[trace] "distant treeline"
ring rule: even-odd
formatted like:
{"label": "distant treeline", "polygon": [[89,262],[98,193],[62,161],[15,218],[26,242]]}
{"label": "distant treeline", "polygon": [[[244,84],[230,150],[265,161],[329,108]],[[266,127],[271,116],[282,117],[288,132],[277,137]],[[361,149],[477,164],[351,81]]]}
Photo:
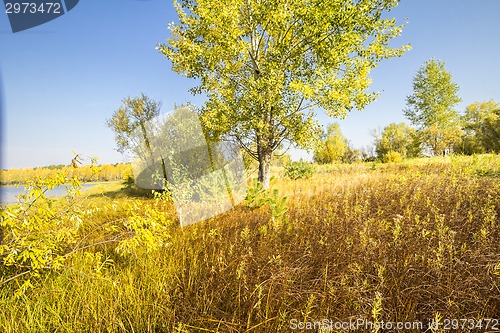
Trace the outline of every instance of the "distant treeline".
{"label": "distant treeline", "polygon": [[75,168],[63,165],[53,165],[45,167],[28,168],[4,170],[0,170],[0,185],[13,185],[24,184],[29,181],[47,177],[57,172],[64,171],[68,171],[68,173],[77,177],[82,182],[89,182],[112,181],[123,180],[132,177],[132,170],[130,164],[118,163],[113,165],[109,164],[99,165],[86,165]]}

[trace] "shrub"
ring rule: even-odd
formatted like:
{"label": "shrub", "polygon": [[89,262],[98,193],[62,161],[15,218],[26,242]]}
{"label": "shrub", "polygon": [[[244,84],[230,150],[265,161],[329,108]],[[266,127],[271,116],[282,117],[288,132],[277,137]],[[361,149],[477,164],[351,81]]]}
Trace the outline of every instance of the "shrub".
{"label": "shrub", "polygon": [[[80,180],[65,168],[45,178],[28,182],[24,193],[20,195],[17,203],[3,207],[0,214],[0,290],[9,283],[13,285],[12,290],[15,297],[23,296],[27,290],[34,287],[36,283],[50,274],[75,269],[72,265],[76,257],[83,255],[87,264],[91,262],[91,270],[83,272],[88,276],[93,275],[100,277],[102,268],[111,264],[113,260],[108,258],[112,250],[123,257],[136,257],[144,253],[148,254],[166,244],[170,239],[170,228],[174,226],[170,214],[160,209],[171,202],[170,192],[154,192],[154,201],[150,202],[138,200],[123,201],[121,212],[115,202],[94,207],[90,204],[85,204],[86,199],[80,193]],[[66,185],[67,195],[61,198],[52,198],[47,195],[48,190]],[[107,217],[117,214],[113,219]]]}
{"label": "shrub", "polygon": [[311,177],[312,177],[315,172],[315,169],[313,164],[309,162],[305,162],[301,160],[301,161],[292,162],[285,166],[285,176],[295,180],[298,179],[307,179]]}
{"label": "shrub", "polygon": [[389,151],[389,152],[385,154],[382,158],[382,162],[385,163],[399,163],[403,161],[403,158],[401,154],[395,151]]}

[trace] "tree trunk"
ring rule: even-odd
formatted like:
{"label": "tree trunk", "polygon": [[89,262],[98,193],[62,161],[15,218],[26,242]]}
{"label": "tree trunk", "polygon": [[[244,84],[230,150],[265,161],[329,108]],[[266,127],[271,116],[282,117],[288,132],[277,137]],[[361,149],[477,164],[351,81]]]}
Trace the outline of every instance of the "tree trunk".
{"label": "tree trunk", "polygon": [[162,170],[164,181],[164,190],[169,190],[168,187],[168,180],[167,175],[165,162],[163,157],[161,155],[161,162]]}
{"label": "tree trunk", "polygon": [[268,151],[259,149],[258,154],[259,169],[258,174],[258,181],[263,184],[262,185],[263,190],[264,189],[268,189],[270,185],[270,171],[271,165],[272,151]]}
{"label": "tree trunk", "polygon": [[[144,122],[140,121],[140,125],[142,132],[143,138],[149,154],[150,154],[151,162],[155,164],[156,158],[156,157],[153,152],[146,129]],[[168,181],[165,162],[163,156],[160,155],[161,164],[164,181],[164,188],[161,190],[167,190],[168,192]]]}

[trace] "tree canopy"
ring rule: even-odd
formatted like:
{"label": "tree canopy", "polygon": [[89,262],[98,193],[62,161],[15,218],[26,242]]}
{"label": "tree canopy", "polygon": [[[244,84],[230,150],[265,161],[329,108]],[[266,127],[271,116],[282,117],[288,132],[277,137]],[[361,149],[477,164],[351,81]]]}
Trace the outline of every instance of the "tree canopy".
{"label": "tree canopy", "polygon": [[270,162],[274,152],[286,140],[302,148],[310,148],[315,136],[321,131],[312,108],[322,108],[332,117],[343,118],[353,108],[361,109],[376,98],[378,94],[367,91],[371,82],[370,71],[383,59],[401,56],[410,46],[391,48],[388,43],[400,34],[402,27],[397,25],[395,20],[384,15],[399,3],[394,0],[294,0],[285,2],[280,0],[237,0],[225,1],[203,0],[181,0],[174,2],[180,19],[178,24],[170,23],[171,39],[157,47],[172,63],[173,70],[187,77],[198,79],[199,83],[191,92],[206,94],[207,100],[200,112],[203,125],[214,137],[234,140],[251,156],[259,161],[259,179],[266,188],[269,183]]}
{"label": "tree canopy", "polygon": [[328,126],[327,132],[317,146],[314,151],[314,161],[318,163],[323,164],[331,163],[337,161],[341,161],[345,154],[348,148],[348,141],[343,135],[337,122]]}
{"label": "tree canopy", "polygon": [[[155,163],[161,165],[162,169],[160,178],[161,188],[165,188],[167,183],[167,177],[164,158],[155,152],[155,144],[151,141],[154,136],[150,127],[151,121],[160,115],[161,103],[152,99],[142,93],[141,96],[133,98],[129,97],[122,100],[122,105],[113,113],[112,117],[106,120],[106,124],[114,131],[117,145],[117,150],[122,153],[129,153],[131,158],[139,156],[146,164],[151,165]],[[151,184],[145,188],[157,189],[157,180],[147,179]],[[139,174],[135,174],[136,180],[142,176]],[[143,185],[146,183],[141,181]]]}
{"label": "tree canopy", "polygon": [[146,133],[146,123],[159,115],[161,107],[161,103],[152,99],[142,93],[140,97],[128,97],[122,100],[122,105],[113,113],[112,117],[106,120],[107,126],[111,128],[115,134],[115,139],[117,146],[117,150],[122,153],[126,152],[130,152],[139,145],[137,138],[134,134],[135,130],[140,129],[144,138],[148,138],[148,133]]}
{"label": "tree canopy", "polygon": [[406,98],[407,107],[404,111],[406,116],[418,129],[423,144],[430,148],[434,155],[444,154],[446,150],[451,148],[456,141],[460,139],[461,132],[458,112],[454,110],[454,106],[461,101],[457,94],[460,87],[452,81],[451,75],[445,68],[444,62],[436,59],[432,59],[425,62],[418,71],[413,81],[413,94]]}
{"label": "tree canopy", "polygon": [[378,157],[383,159],[384,156],[390,152],[397,152],[403,157],[416,157],[420,152],[420,143],[417,136],[416,130],[404,123],[392,123],[385,127],[381,134],[375,139],[375,150]]}
{"label": "tree canopy", "polygon": [[466,108],[464,116],[462,118],[464,133],[460,147],[458,148],[460,152],[467,154],[491,152],[500,152],[500,105],[492,100],[485,102],[477,102],[473,103]]}

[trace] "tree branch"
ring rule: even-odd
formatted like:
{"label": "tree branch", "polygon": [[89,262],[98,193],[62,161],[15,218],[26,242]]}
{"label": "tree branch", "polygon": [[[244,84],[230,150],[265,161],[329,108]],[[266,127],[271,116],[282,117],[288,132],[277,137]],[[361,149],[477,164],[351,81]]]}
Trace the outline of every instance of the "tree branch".
{"label": "tree branch", "polygon": [[258,154],[252,150],[248,147],[246,145],[237,135],[233,135],[233,136],[238,143],[249,155],[255,159],[258,159]]}
{"label": "tree branch", "polygon": [[0,282],[0,286],[9,282],[10,281],[11,281],[17,278],[30,273],[31,272],[33,271],[31,269],[27,271],[25,271],[10,278],[6,280]]}

